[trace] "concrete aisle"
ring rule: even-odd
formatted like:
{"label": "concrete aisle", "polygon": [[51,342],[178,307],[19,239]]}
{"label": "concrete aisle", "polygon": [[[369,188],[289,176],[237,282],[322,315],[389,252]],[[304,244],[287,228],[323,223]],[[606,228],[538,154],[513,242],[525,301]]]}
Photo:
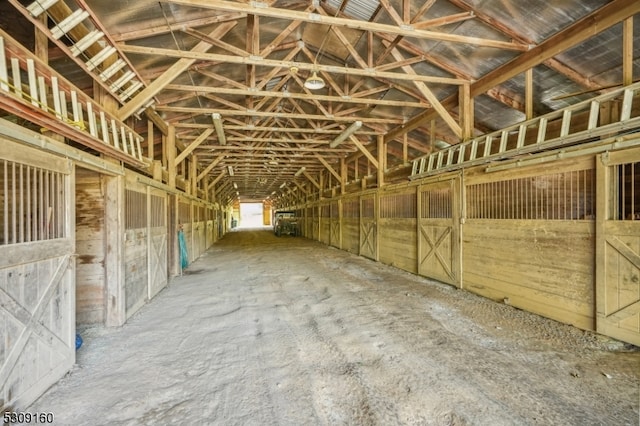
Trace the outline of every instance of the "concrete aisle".
{"label": "concrete aisle", "polygon": [[85,344],[78,352],[77,367],[30,408],[31,412],[53,412],[58,425],[149,425],[172,424],[197,425],[373,425],[415,424],[426,425],[515,425],[519,424],[568,425],[638,425],[639,413],[640,353],[613,342],[440,284],[301,238],[273,236],[269,231],[239,231],[230,233],[120,329],[93,328],[84,331]]}

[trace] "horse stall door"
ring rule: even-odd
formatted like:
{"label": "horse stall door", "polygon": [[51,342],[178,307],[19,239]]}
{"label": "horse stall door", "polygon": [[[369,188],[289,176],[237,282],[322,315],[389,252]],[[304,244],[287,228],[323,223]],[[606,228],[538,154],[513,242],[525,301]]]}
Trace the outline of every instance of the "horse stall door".
{"label": "horse stall door", "polygon": [[376,205],[376,197],[374,193],[370,195],[362,196],[360,204],[360,255],[372,259],[377,260],[377,238]]}
{"label": "horse stall door", "polygon": [[611,153],[609,157],[602,160],[608,164],[597,161],[597,205],[596,220],[597,224],[596,255],[596,329],[600,333],[640,346],[640,149],[628,152]]}
{"label": "horse stall door", "polygon": [[329,223],[330,231],[330,245],[337,248],[341,248],[342,244],[341,237],[341,233],[339,207],[339,203],[337,200],[331,202],[330,207],[330,219]]}
{"label": "horse stall door", "polygon": [[75,362],[75,261],[73,182],[72,165],[66,160],[18,145],[6,140],[0,140],[0,292],[2,335],[0,342],[0,400],[3,411],[22,411],[68,371]]}
{"label": "horse stall door", "polygon": [[139,188],[135,185],[130,185],[125,191],[125,242],[124,246],[125,272],[125,291],[126,319],[130,318],[135,312],[147,302],[148,298],[148,246],[147,195],[147,190],[144,186]]}
{"label": "horse stall door", "polygon": [[151,299],[168,284],[168,255],[167,250],[168,238],[167,215],[167,195],[162,191],[149,188],[148,213],[149,221],[148,238],[148,298]]}
{"label": "horse stall door", "polygon": [[424,185],[420,187],[418,195],[418,274],[450,284],[460,286],[459,237],[459,212],[455,201],[458,193],[459,179]]}

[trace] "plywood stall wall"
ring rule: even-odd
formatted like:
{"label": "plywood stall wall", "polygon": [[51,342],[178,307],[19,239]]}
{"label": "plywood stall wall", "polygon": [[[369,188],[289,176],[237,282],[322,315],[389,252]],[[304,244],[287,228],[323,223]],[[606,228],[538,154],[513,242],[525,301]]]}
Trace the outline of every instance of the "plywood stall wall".
{"label": "plywood stall wall", "polygon": [[168,284],[168,239],[167,213],[168,197],[164,191],[148,188],[147,208],[149,213],[148,227],[148,267],[149,271],[148,292],[148,298],[151,299]]}
{"label": "plywood stall wall", "polygon": [[341,214],[340,210],[341,206],[341,200],[332,200],[329,207],[329,242],[331,246],[338,248],[342,248],[341,230],[340,223]]}
{"label": "plywood stall wall", "polygon": [[130,318],[148,299],[148,232],[147,201],[146,187],[140,184],[136,185],[129,183],[125,191],[125,246],[124,250],[125,268],[125,287],[126,317]]}
{"label": "plywood stall wall", "polygon": [[378,226],[380,245],[379,261],[415,273],[417,272],[416,228],[416,188],[408,188],[389,192],[381,192],[380,197],[380,216]]}
{"label": "plywood stall wall", "polygon": [[73,190],[74,184],[73,165],[67,160],[46,154],[0,138],[0,303],[0,321],[3,325],[3,335],[0,341],[0,403],[2,411],[22,411],[70,369],[75,361],[75,242]]}
{"label": "plywood stall wall", "polygon": [[82,324],[105,323],[106,294],[105,290],[106,282],[105,259],[105,201],[101,174],[85,169],[76,167],[76,219],[76,250],[78,254],[76,262],[76,324]]}
{"label": "plywood stall wall", "polygon": [[196,202],[192,202],[193,216],[192,237],[193,239],[191,245],[193,248],[193,254],[192,259],[197,259],[206,249],[206,231],[205,208],[203,204]]}
{"label": "plywood stall wall", "polygon": [[595,284],[594,279],[595,237],[594,233],[595,177],[593,157],[569,162],[559,162],[552,165],[502,173],[470,175],[465,180],[467,221],[463,228],[463,284],[466,289],[492,299],[501,301],[532,312],[586,329],[594,329]]}

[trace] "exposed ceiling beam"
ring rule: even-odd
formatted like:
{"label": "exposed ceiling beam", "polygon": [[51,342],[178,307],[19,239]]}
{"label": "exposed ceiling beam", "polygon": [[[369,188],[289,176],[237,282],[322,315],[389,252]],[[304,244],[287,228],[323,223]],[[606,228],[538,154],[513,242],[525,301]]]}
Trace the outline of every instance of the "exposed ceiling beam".
{"label": "exposed ceiling beam", "polygon": [[169,0],[171,3],[195,7],[233,12],[237,12],[283,19],[296,20],[317,24],[334,25],[364,31],[380,32],[408,37],[467,44],[511,50],[526,51],[529,46],[514,42],[484,39],[477,37],[464,36],[447,33],[416,29],[410,25],[396,26],[366,21],[323,15],[316,13],[299,12],[287,9],[270,7],[267,3],[255,2],[243,3],[215,0]]}
{"label": "exposed ceiling beam", "polygon": [[[471,83],[470,90],[470,95],[474,97],[486,92],[494,87],[535,66],[569,49],[574,46],[640,12],[640,0],[614,0],[606,5],[554,35],[530,50],[520,55],[511,61],[487,74],[475,82]],[[385,142],[394,139],[402,134],[421,126],[438,116],[437,112],[432,109],[419,114],[407,122],[387,133],[384,138]],[[456,94],[441,102],[447,108],[455,107],[458,98]]]}
{"label": "exposed ceiling beam", "polygon": [[442,84],[457,85],[468,83],[468,81],[456,78],[416,75],[418,76],[410,76],[401,73],[378,71],[374,69],[365,69],[344,67],[303,62],[273,60],[255,56],[244,57],[238,56],[190,51],[183,51],[172,49],[126,45],[119,45],[122,52],[181,58],[180,61],[192,61],[184,67],[185,69],[196,60],[215,62],[283,68],[296,68],[300,70],[328,72],[328,73],[389,79],[417,81]]}
{"label": "exposed ceiling beam", "polygon": [[[117,116],[122,120],[131,116],[156,95],[167,85],[194,63],[196,59],[190,58],[183,56],[178,56],[178,61],[164,72],[161,76],[156,79],[127,103],[118,111]],[[238,22],[226,22],[216,27],[209,35],[212,39],[221,38],[235,26]],[[190,51],[194,53],[199,52],[205,52],[212,46],[207,42],[201,41]]]}

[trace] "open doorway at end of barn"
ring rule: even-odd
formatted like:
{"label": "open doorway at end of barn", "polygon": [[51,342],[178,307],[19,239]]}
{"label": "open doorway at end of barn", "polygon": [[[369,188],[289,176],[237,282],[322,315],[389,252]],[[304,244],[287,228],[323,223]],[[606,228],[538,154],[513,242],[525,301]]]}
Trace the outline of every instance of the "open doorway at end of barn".
{"label": "open doorway at end of barn", "polygon": [[245,228],[256,228],[264,226],[264,207],[262,203],[240,203],[239,212],[239,222],[238,226]]}

